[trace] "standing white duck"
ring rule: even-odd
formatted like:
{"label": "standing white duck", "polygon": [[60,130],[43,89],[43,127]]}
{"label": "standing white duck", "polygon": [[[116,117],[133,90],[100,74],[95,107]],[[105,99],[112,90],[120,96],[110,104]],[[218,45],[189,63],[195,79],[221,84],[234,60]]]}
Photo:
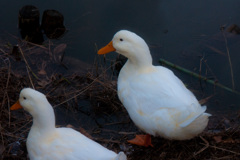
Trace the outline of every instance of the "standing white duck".
{"label": "standing white duck", "polygon": [[127,160],[126,155],[122,152],[116,154],[115,152],[111,151],[97,143],[86,137],[80,133],[70,128],[55,128],[55,117],[54,112],[52,107],[46,98],[45,95],[35,90],[28,88],[21,90],[19,100],[11,108],[11,110],[15,110],[21,108],[23,108],[30,113],[33,117],[33,124],[27,138],[27,148],[29,156],[31,160],[80,160]]}
{"label": "standing white duck", "polygon": [[182,140],[190,139],[198,135],[204,130],[208,123],[208,118],[211,114],[205,113],[207,106],[201,106],[196,98],[191,91],[188,90],[179,78],[175,76],[173,72],[165,67],[152,65],[152,58],[148,47],[144,40],[134,33],[126,30],[121,30],[114,35],[113,39],[109,44],[98,51],[98,54],[105,54],[114,51],[127,57],[128,60],[121,70],[118,79],[118,95],[120,100],[128,112],[135,125],[148,134],[146,135],[137,135],[135,139],[128,141],[131,143],[143,146],[147,146],[151,145],[151,135],[155,136],[159,135],[167,139]]}

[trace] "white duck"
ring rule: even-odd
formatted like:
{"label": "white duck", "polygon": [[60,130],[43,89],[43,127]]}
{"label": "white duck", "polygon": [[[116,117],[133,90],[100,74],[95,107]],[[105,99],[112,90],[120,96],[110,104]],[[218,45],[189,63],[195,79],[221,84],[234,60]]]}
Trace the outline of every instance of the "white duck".
{"label": "white duck", "polygon": [[120,100],[123,104],[135,124],[142,130],[149,135],[141,135],[128,142],[135,144],[145,146],[151,145],[151,137],[149,134],[155,136],[159,135],[167,139],[182,140],[190,139],[196,136],[204,130],[208,123],[208,118],[211,114],[205,113],[207,106],[201,106],[196,98],[191,91],[188,90],[179,78],[175,76],[173,72],[165,67],[152,65],[152,58],[148,47],[144,40],[134,33],[126,30],[121,30],[114,35],[113,39],[109,44],[98,51],[98,54],[105,54],[114,51],[127,57],[128,60],[121,70],[118,79],[118,95]]}
{"label": "white duck", "polygon": [[122,151],[118,154],[112,151],[111,151],[97,143],[86,137],[80,133],[70,128],[55,128],[55,117],[54,112],[52,107],[46,98],[45,95],[35,90],[28,88],[21,90],[19,100],[10,108],[13,110],[23,108],[30,113],[33,117],[33,124],[27,138],[27,148],[29,156],[31,160],[38,160],[42,159],[47,160],[127,160],[126,156]]}

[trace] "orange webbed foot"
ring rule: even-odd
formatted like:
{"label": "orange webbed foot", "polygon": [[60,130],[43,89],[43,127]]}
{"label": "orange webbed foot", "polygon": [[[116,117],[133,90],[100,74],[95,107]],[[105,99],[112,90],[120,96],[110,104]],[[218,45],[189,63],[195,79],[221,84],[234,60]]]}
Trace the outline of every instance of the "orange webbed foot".
{"label": "orange webbed foot", "polygon": [[136,137],[134,139],[130,140],[128,140],[129,143],[137,145],[146,147],[150,146],[153,147],[152,143],[151,142],[151,135],[147,134],[148,135],[136,135]]}

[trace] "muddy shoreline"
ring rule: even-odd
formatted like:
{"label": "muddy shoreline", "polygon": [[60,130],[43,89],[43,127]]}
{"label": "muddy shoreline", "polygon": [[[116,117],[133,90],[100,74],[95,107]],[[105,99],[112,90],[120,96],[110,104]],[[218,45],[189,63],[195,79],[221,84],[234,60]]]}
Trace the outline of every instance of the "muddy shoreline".
{"label": "muddy shoreline", "polygon": [[240,145],[239,113],[235,113],[231,118],[224,118],[224,115],[210,117],[210,121],[206,130],[200,135],[192,140],[182,141],[174,141],[168,140],[158,137],[153,137],[153,142],[154,148],[148,148],[135,146],[127,143],[128,139],[133,138],[135,133],[141,133],[132,122],[123,106],[118,99],[116,89],[117,81],[117,77],[111,74],[111,67],[104,65],[98,57],[93,65],[89,65],[78,61],[73,63],[70,58],[65,61],[61,61],[64,50],[64,44],[52,44],[48,43],[40,46],[31,44],[24,41],[19,41],[16,50],[13,53],[14,45],[8,44],[0,44],[0,83],[1,87],[0,96],[1,97],[0,104],[1,109],[0,116],[0,159],[27,159],[26,142],[27,135],[31,126],[32,120],[31,116],[24,111],[10,111],[9,108],[18,98],[20,90],[25,87],[33,87],[47,95],[48,99],[54,108],[56,114],[57,126],[61,127],[64,126],[72,127],[106,147],[116,152],[123,151],[127,154],[129,160],[184,159],[240,159]]}

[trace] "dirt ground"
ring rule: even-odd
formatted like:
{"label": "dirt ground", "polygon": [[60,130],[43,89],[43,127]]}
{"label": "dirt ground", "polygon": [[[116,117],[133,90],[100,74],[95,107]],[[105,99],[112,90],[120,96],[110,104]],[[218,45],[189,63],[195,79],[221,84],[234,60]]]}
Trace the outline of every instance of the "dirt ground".
{"label": "dirt ground", "polygon": [[200,135],[192,140],[182,141],[176,141],[168,140],[158,137],[152,137],[154,147],[146,148],[128,144],[127,140],[133,138],[136,133],[141,133],[132,122],[123,106],[118,99],[116,89],[116,76],[111,75],[111,67],[105,67],[99,58],[94,65],[86,67],[86,64],[82,65],[84,69],[78,68],[83,72],[72,71],[62,58],[66,46],[63,44],[54,45],[49,43],[42,46],[37,46],[23,41],[19,41],[17,46],[2,43],[0,46],[0,83],[1,87],[0,96],[0,159],[27,159],[26,140],[32,121],[31,116],[23,110],[15,111],[10,111],[9,108],[18,98],[20,90],[25,87],[33,87],[37,90],[46,94],[48,99],[53,106],[56,114],[57,126],[62,127],[72,127],[106,147],[116,152],[123,151],[127,154],[129,160],[183,160],[197,159],[201,160],[214,159],[230,159],[228,160],[240,159],[240,141],[239,118],[239,113],[235,113],[231,118],[224,118],[224,116],[212,116],[207,129]]}

